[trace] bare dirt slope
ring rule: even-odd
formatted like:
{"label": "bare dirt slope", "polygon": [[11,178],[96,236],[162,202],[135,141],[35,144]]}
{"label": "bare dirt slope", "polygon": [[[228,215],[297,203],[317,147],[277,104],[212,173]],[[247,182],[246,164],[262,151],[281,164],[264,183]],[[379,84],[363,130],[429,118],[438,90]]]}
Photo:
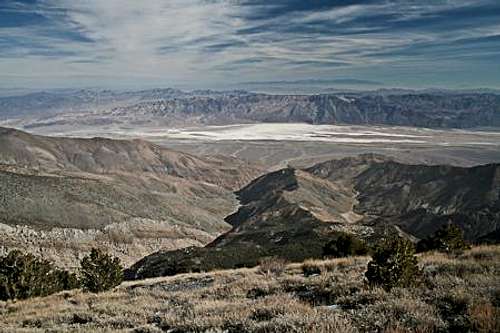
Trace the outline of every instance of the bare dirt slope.
{"label": "bare dirt slope", "polygon": [[36,136],[12,129],[0,128],[0,217],[3,249],[19,247],[43,252],[57,260],[69,265],[91,246],[103,244],[128,262],[161,248],[175,248],[188,245],[203,245],[229,227],[222,219],[235,209],[237,203],[232,192],[259,174],[259,169],[234,158],[222,157],[198,157],[163,148],[141,140],[113,140],[100,138],[84,139],[57,138]]}

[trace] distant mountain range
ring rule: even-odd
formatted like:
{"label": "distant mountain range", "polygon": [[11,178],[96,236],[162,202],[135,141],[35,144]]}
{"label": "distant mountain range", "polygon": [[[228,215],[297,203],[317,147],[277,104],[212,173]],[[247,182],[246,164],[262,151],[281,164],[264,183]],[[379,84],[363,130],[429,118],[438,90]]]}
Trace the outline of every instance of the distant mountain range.
{"label": "distant mountain range", "polygon": [[355,234],[369,242],[375,241],[387,233],[397,233],[414,240],[428,236],[444,224],[451,222],[457,224],[464,230],[465,236],[471,242],[499,242],[500,218],[500,164],[493,164],[467,168],[443,166],[410,165],[398,163],[383,156],[370,154],[324,162],[302,170],[287,168],[261,176],[237,192],[241,206],[238,211],[225,219],[233,228],[203,248],[191,248],[174,251],[162,251],[146,257],[135,264],[127,272],[128,278],[132,279],[174,274],[183,272],[256,265],[262,257],[277,256],[294,261],[300,261],[312,257],[321,257],[323,246],[339,231]]}
{"label": "distant mountain range", "polygon": [[84,90],[40,93],[0,98],[0,120],[24,128],[47,127],[58,125],[90,126],[108,124],[131,126],[135,124],[160,126],[195,125],[219,125],[254,122],[302,122],[314,124],[323,124],[390,125],[447,128],[496,127],[500,126],[500,94],[488,90],[466,91],[425,90],[421,91],[386,89],[369,92],[338,92],[316,95],[274,95],[248,92],[239,90],[222,92],[203,90],[187,92],[175,89],[155,89],[133,92],[121,92]]}
{"label": "distant mountain range", "polygon": [[309,85],[326,86],[330,85],[334,86],[336,85],[361,86],[381,86],[385,85],[381,82],[377,81],[360,79],[348,78],[339,78],[335,79],[313,79],[291,80],[267,81],[257,81],[243,82],[239,85],[246,86],[271,86],[275,85],[280,86],[290,86],[288,85],[305,86]]}

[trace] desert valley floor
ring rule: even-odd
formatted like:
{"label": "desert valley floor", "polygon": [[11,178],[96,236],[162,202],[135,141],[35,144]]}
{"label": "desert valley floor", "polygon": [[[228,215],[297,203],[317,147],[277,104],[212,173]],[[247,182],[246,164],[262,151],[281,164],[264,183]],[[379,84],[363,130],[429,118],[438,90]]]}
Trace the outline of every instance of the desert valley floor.
{"label": "desert valley floor", "polygon": [[199,155],[228,155],[261,164],[266,167],[275,169],[289,165],[297,167],[305,167],[324,160],[365,153],[381,153],[408,162],[431,164],[449,164],[463,166],[500,162],[500,131],[496,128],[470,129],[432,129],[409,127],[383,126],[318,125],[294,123],[261,123],[257,124],[236,124],[232,125],[176,128],[132,126],[124,127],[118,125],[75,128],[71,126],[52,126],[29,129],[32,133],[44,135],[81,137],[107,137],[121,139],[141,138],[174,149]]}

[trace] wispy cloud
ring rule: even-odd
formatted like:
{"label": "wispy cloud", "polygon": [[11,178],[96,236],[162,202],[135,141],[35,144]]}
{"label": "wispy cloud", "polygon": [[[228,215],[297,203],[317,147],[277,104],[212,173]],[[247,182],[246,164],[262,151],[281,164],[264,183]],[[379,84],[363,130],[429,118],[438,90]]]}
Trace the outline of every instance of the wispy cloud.
{"label": "wispy cloud", "polygon": [[500,3],[495,0],[407,0],[329,1],[279,0],[275,1],[253,0],[89,0],[81,1],[47,0],[14,1],[6,0],[0,3],[0,72],[6,76],[27,78],[14,84],[32,83],[58,85],[96,85],[107,84],[221,86],[243,81],[299,80],[308,78],[329,79],[350,77],[403,85],[421,85],[450,84],[447,80],[438,80],[435,75],[435,68],[455,73],[472,84],[499,85],[500,69],[494,55],[500,56]]}

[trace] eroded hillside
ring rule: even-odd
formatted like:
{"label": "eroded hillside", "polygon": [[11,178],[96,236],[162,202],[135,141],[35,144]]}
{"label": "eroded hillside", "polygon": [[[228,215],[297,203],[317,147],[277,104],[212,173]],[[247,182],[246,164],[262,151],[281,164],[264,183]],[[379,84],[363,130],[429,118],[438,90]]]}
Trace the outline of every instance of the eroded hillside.
{"label": "eroded hillside", "polygon": [[232,192],[259,174],[259,169],[237,159],[219,156],[201,158],[160,147],[141,140],[128,141],[97,138],[89,139],[75,139],[35,136],[15,130],[1,128],[0,133],[0,216],[2,239],[2,249],[19,248],[42,253],[63,264],[70,265],[85,251],[98,244],[107,247],[127,263],[161,248],[173,249],[189,245],[204,245],[229,227],[222,219],[235,209],[237,203]]}
{"label": "eroded hillside", "polygon": [[444,166],[410,165],[398,163],[383,156],[369,154],[321,163],[303,170],[288,168],[261,176],[237,192],[241,205],[238,211],[225,219],[234,227],[205,247],[170,252],[164,251],[148,256],[132,266],[128,273],[129,279],[174,274],[180,272],[255,265],[265,256],[280,256],[296,262],[311,257],[322,257],[324,245],[339,231],[355,234],[369,242],[374,242],[387,233],[397,233],[414,241],[432,234],[442,225],[451,222],[460,226],[464,231],[466,239],[472,242],[483,241],[497,242],[500,217],[499,182],[500,166],[495,164],[468,168]]}

